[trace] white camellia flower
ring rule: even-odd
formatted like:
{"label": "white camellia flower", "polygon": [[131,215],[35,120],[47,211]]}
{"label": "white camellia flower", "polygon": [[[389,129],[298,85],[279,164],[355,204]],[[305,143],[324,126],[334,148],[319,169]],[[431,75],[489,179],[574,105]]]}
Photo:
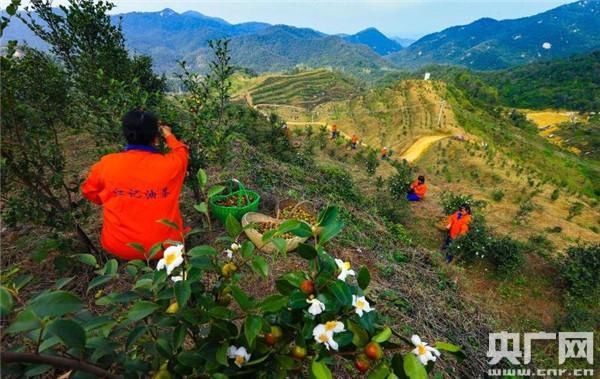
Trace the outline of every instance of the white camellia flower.
{"label": "white camellia flower", "polygon": [[231,249],[228,249],[224,250],[224,254],[225,252],[227,256],[227,258],[231,260],[233,257],[233,251]]}
{"label": "white camellia flower", "polygon": [[318,324],[313,330],[313,336],[316,342],[324,344],[329,351],[329,349],[338,350],[338,344],[333,338],[334,333],[343,332],[345,329],[343,323],[336,321],[330,321],[323,324]]}
{"label": "white camellia flower", "polygon": [[241,247],[240,245],[234,242],[234,243],[231,244],[230,249],[235,252],[236,251],[238,251]]}
{"label": "white camellia flower", "polygon": [[357,297],[356,295],[352,295],[352,304],[355,308],[355,312],[361,317],[363,316],[363,313],[369,312],[373,310],[370,306],[370,305],[364,296]]}
{"label": "white camellia flower", "polygon": [[316,298],[312,298],[314,299],[306,299],[307,303],[311,304],[308,310],[309,313],[316,316],[317,315],[321,313],[325,310],[325,304]]}
{"label": "white camellia flower", "polygon": [[247,351],[245,347],[241,346],[239,348],[233,345],[231,345],[228,349],[227,354],[230,359],[234,359],[234,363],[240,368],[241,368],[243,364],[248,362],[250,360],[251,356]]}
{"label": "white camellia flower", "polygon": [[183,280],[187,280],[187,273],[185,272],[181,274],[183,275],[172,276],[171,279],[174,282],[182,281]]}
{"label": "white camellia flower", "polygon": [[174,246],[170,246],[164,251],[163,258],[160,259],[157,264],[157,269],[160,270],[166,268],[168,276],[172,271],[183,263],[183,252],[184,246],[181,244],[179,244]]}
{"label": "white camellia flower", "polygon": [[354,276],[355,274],[354,270],[351,269],[351,267],[350,262],[345,262],[339,259],[335,259],[335,262],[340,270],[341,270],[340,274],[337,277],[337,279],[344,281],[348,275],[350,275]]}
{"label": "white camellia flower", "polygon": [[412,343],[417,347],[411,352],[416,355],[419,360],[423,365],[427,365],[428,362],[431,361],[435,362],[437,358],[441,355],[438,350],[430,346],[426,343],[421,341],[420,337],[417,335],[413,335],[411,338]]}

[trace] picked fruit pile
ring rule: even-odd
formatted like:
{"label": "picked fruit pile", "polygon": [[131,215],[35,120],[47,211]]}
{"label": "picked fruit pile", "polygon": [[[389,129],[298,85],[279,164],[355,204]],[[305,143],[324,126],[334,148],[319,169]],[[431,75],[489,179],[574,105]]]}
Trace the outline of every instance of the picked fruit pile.
{"label": "picked fruit pile", "polygon": [[[260,222],[256,223],[256,229],[260,234],[264,234],[269,231],[277,229],[279,226],[277,223],[273,222]],[[286,233],[279,237],[286,239],[289,239],[294,238],[294,235],[290,233]]]}
{"label": "picked fruit pile", "polygon": [[311,225],[315,224],[317,220],[315,216],[306,210],[301,207],[290,206],[282,209],[279,217],[282,219],[291,219],[304,221]]}
{"label": "picked fruit pile", "polygon": [[248,200],[252,201],[252,199],[248,196],[233,195],[231,196],[226,198],[218,201],[217,204],[223,206],[227,207],[238,206],[243,207],[247,205],[248,204]]}

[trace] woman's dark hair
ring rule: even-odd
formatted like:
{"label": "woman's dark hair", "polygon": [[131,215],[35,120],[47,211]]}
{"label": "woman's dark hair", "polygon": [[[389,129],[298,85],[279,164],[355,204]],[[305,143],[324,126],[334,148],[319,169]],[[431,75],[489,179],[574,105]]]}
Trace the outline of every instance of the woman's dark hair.
{"label": "woman's dark hair", "polygon": [[128,144],[143,145],[151,145],[158,135],[158,120],[152,113],[137,109],[128,112],[123,116],[122,120],[123,134]]}
{"label": "woman's dark hair", "polygon": [[418,181],[422,183],[425,183],[425,178],[422,174],[421,176],[418,176]]}
{"label": "woman's dark hair", "polygon": [[469,204],[464,204],[460,206],[462,207],[460,208],[464,208],[467,212],[469,214],[471,214],[471,208]]}

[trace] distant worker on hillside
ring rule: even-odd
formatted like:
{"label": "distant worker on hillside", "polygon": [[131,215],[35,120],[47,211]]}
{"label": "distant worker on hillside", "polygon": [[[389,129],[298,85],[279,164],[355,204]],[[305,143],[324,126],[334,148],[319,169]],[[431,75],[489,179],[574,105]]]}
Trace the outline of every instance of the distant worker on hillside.
{"label": "distant worker on hillside", "polygon": [[282,130],[285,136],[289,139],[290,137],[290,131],[288,126],[287,123],[284,122],[281,127]]}
{"label": "distant worker on hillside", "polygon": [[333,124],[331,128],[331,139],[334,140],[338,138],[339,132],[338,132],[336,124]]}
{"label": "distant worker on hillside", "polygon": [[424,198],[427,191],[427,186],[425,183],[425,177],[421,175],[412,184],[411,182],[410,188],[407,195],[407,201],[419,201]]}
{"label": "distant worker on hillside", "polygon": [[[188,165],[188,148],[173,135],[170,126],[160,125],[154,114],[140,110],[133,110],[124,115],[122,121],[123,133],[127,142],[124,151],[106,155],[97,163],[93,165],[87,178],[81,187],[82,194],[92,202],[103,206],[103,224],[101,236],[101,245],[110,253],[126,260],[146,259],[139,251],[128,245],[133,242],[141,244],[147,252],[154,244],[168,240],[180,241],[183,222],[179,207],[179,199]],[[161,135],[171,151],[163,155],[155,146]],[[181,230],[177,230],[156,221],[165,219],[175,223]],[[153,259],[158,259],[162,257],[161,251]]]}
{"label": "distant worker on hillside", "polygon": [[359,139],[357,135],[355,134],[353,134],[351,138],[351,147],[352,149],[356,149],[357,145],[359,141]]}
{"label": "distant worker on hillside", "polygon": [[453,241],[457,238],[461,236],[466,235],[469,231],[469,226],[472,218],[471,213],[471,209],[468,204],[464,204],[459,207],[459,210],[450,216],[446,228],[448,232],[443,248],[446,252],[446,259],[447,263],[451,263],[453,259],[453,255],[450,253],[449,248]]}
{"label": "distant worker on hillside", "polygon": [[389,156],[389,151],[388,147],[384,146],[381,150],[381,159],[387,159]]}

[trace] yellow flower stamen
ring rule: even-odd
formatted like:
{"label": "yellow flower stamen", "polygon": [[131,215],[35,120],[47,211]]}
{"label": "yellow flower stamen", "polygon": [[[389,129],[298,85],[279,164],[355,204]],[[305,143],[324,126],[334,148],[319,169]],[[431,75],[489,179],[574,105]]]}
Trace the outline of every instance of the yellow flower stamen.
{"label": "yellow flower stamen", "polygon": [[344,262],[343,265],[344,270],[348,270],[352,267],[351,266],[350,262]]}
{"label": "yellow flower stamen", "polygon": [[336,328],[337,324],[337,322],[335,321],[330,321],[325,323],[325,329],[328,331],[334,330]]}
{"label": "yellow flower stamen", "polygon": [[417,347],[418,349],[418,354],[421,355],[425,355],[427,351],[424,345],[422,344],[421,344]]}
{"label": "yellow flower stamen", "polygon": [[329,338],[327,334],[320,334],[318,338],[320,342],[324,342],[322,343],[329,341]]}
{"label": "yellow flower stamen", "polygon": [[362,309],[366,306],[365,305],[364,301],[360,300],[359,299],[356,303],[356,307],[360,309]]}
{"label": "yellow flower stamen", "polygon": [[240,355],[237,355],[235,358],[235,363],[240,366],[245,362],[245,360],[244,356]]}
{"label": "yellow flower stamen", "polygon": [[166,265],[170,266],[171,265],[175,262],[176,258],[177,258],[175,254],[170,254],[166,256],[165,257],[165,261]]}

